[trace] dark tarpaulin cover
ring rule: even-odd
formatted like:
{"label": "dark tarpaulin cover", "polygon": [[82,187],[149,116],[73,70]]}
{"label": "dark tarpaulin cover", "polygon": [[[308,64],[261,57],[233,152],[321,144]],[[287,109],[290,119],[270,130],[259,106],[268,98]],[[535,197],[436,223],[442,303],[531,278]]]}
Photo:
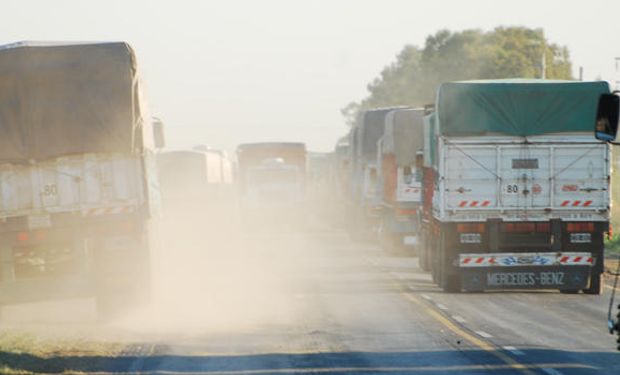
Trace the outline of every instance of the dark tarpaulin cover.
{"label": "dark tarpaulin cover", "polygon": [[134,53],[127,43],[119,43],[65,44],[18,43],[0,47],[0,160],[12,162],[47,159],[70,154],[89,153],[132,153],[142,150],[142,120]]}
{"label": "dark tarpaulin cover", "polygon": [[440,134],[447,136],[472,136],[488,134],[500,134],[518,136],[529,136],[562,132],[592,132],[599,95],[610,91],[607,82],[558,81],[513,79],[508,80],[469,81],[444,83],[439,88],[436,104]]}
{"label": "dark tarpaulin cover", "polygon": [[385,127],[385,119],[388,113],[393,110],[399,108],[382,108],[378,109],[368,110],[362,114],[361,121],[359,125],[359,137],[357,140],[357,153],[364,161],[375,160],[377,153],[377,141],[383,136]]}
{"label": "dark tarpaulin cover", "polygon": [[392,111],[387,115],[385,131],[383,138],[383,147],[384,153],[393,153],[395,156],[396,164],[401,167],[415,164],[416,156],[418,151],[422,151],[424,146],[424,126],[423,122],[424,114],[424,109],[401,109]]}

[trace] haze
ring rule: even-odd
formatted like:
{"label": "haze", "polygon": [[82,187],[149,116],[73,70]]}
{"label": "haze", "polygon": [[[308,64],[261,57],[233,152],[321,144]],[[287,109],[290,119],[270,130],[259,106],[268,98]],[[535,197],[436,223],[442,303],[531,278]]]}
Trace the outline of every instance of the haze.
{"label": "haze", "polygon": [[346,128],[339,110],[349,102],[366,96],[366,85],[389,63],[405,44],[423,45],[426,36],[440,29],[461,30],[467,28],[491,29],[499,25],[522,25],[530,27],[543,27],[548,40],[569,47],[576,77],[579,65],[584,67],[584,79],[615,80],[614,57],[620,56],[620,45],[613,43],[619,31],[611,16],[620,13],[620,3],[612,0],[587,2],[588,6],[564,1],[535,1],[501,2],[488,0],[419,2],[403,0],[379,1],[342,0],[300,1],[271,0],[259,1],[79,1],[75,0],[49,1],[23,0],[4,3],[0,21],[3,25],[2,44],[22,40],[125,40],[136,49],[148,89],[149,100],[154,113],[165,121],[169,146],[177,147],[189,146],[200,143],[231,150],[239,143],[249,141],[284,140],[306,142],[311,150],[328,151]]}

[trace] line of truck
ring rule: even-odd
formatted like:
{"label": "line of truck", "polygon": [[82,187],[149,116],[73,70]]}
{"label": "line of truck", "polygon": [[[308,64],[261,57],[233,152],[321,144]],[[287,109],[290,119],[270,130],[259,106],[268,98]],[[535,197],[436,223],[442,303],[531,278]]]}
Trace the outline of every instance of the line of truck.
{"label": "line of truck", "polygon": [[494,289],[557,289],[566,293],[600,293],[604,259],[604,235],[609,232],[610,194],[610,147],[591,136],[599,95],[609,93],[608,83],[536,80],[498,80],[443,83],[438,89],[435,103],[422,108],[398,107],[365,110],[329,156],[307,151],[304,143],[286,142],[245,143],[237,147],[237,168],[224,152],[201,147],[190,150],[163,151],[163,125],[148,113],[134,52],[127,43],[18,43],[0,47],[0,306],[49,299],[95,297],[99,314],[107,317],[149,299],[153,256],[162,249],[158,236],[162,209],[169,212],[187,202],[193,209],[221,203],[236,179],[242,218],[252,227],[271,218],[277,224],[294,223],[303,228],[311,208],[332,217],[332,223],[345,226],[356,240],[378,240],[384,247],[404,249],[418,255],[420,264],[446,292],[479,291]]}
{"label": "line of truck", "polygon": [[599,95],[609,93],[608,83],[515,79],[443,83],[438,89],[435,103],[422,108],[399,107],[364,110],[345,138],[339,142],[333,154],[334,168],[343,174],[334,180],[334,191],[346,192],[343,204],[352,237],[356,239],[376,238],[385,246],[405,247],[418,255],[420,267],[432,273],[433,280],[447,292],[501,289],[558,289],[562,292],[600,294],[604,264],[604,236],[609,230],[610,196],[610,149],[606,144],[595,139],[592,131]]}

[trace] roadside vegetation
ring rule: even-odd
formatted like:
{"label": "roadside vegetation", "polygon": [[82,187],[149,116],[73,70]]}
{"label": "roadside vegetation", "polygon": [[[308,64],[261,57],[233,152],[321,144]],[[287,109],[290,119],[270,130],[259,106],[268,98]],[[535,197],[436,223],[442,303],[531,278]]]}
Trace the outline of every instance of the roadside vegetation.
{"label": "roadside vegetation", "polygon": [[540,78],[544,75],[548,79],[572,79],[572,65],[568,48],[552,42],[545,37],[543,29],[534,29],[523,27],[505,27],[501,26],[487,32],[477,29],[458,31],[441,30],[428,36],[424,46],[406,45],[395,58],[367,87],[369,95],[360,101],[352,102],[341,110],[350,125],[354,122],[357,115],[360,111],[371,108],[402,105],[418,107],[434,102],[434,96],[440,83],[461,80],[510,78]]}
{"label": "roadside vegetation", "polygon": [[[61,339],[44,338],[38,335],[10,330],[2,330],[0,334],[0,373],[7,374],[61,373],[66,374],[72,374],[95,371],[101,371],[106,372],[112,370],[120,364],[118,357],[122,356],[127,346],[125,344],[105,342],[97,342],[89,340],[81,340],[73,338]],[[127,361],[134,359],[127,357]]]}

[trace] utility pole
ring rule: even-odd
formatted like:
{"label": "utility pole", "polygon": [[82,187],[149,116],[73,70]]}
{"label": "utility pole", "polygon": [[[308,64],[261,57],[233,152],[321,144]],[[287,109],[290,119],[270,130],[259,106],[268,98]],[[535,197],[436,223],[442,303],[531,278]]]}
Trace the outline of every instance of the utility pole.
{"label": "utility pole", "polygon": [[620,57],[615,57],[615,78],[614,76],[615,82],[615,86],[614,90],[619,90],[620,88],[620,78],[619,73],[620,61]]}
{"label": "utility pole", "polygon": [[579,69],[579,81],[583,81],[583,66],[580,66]]}
{"label": "utility pole", "polygon": [[546,61],[545,56],[546,58],[545,48],[543,44],[543,49],[541,61],[541,79],[545,79],[546,77]]}

